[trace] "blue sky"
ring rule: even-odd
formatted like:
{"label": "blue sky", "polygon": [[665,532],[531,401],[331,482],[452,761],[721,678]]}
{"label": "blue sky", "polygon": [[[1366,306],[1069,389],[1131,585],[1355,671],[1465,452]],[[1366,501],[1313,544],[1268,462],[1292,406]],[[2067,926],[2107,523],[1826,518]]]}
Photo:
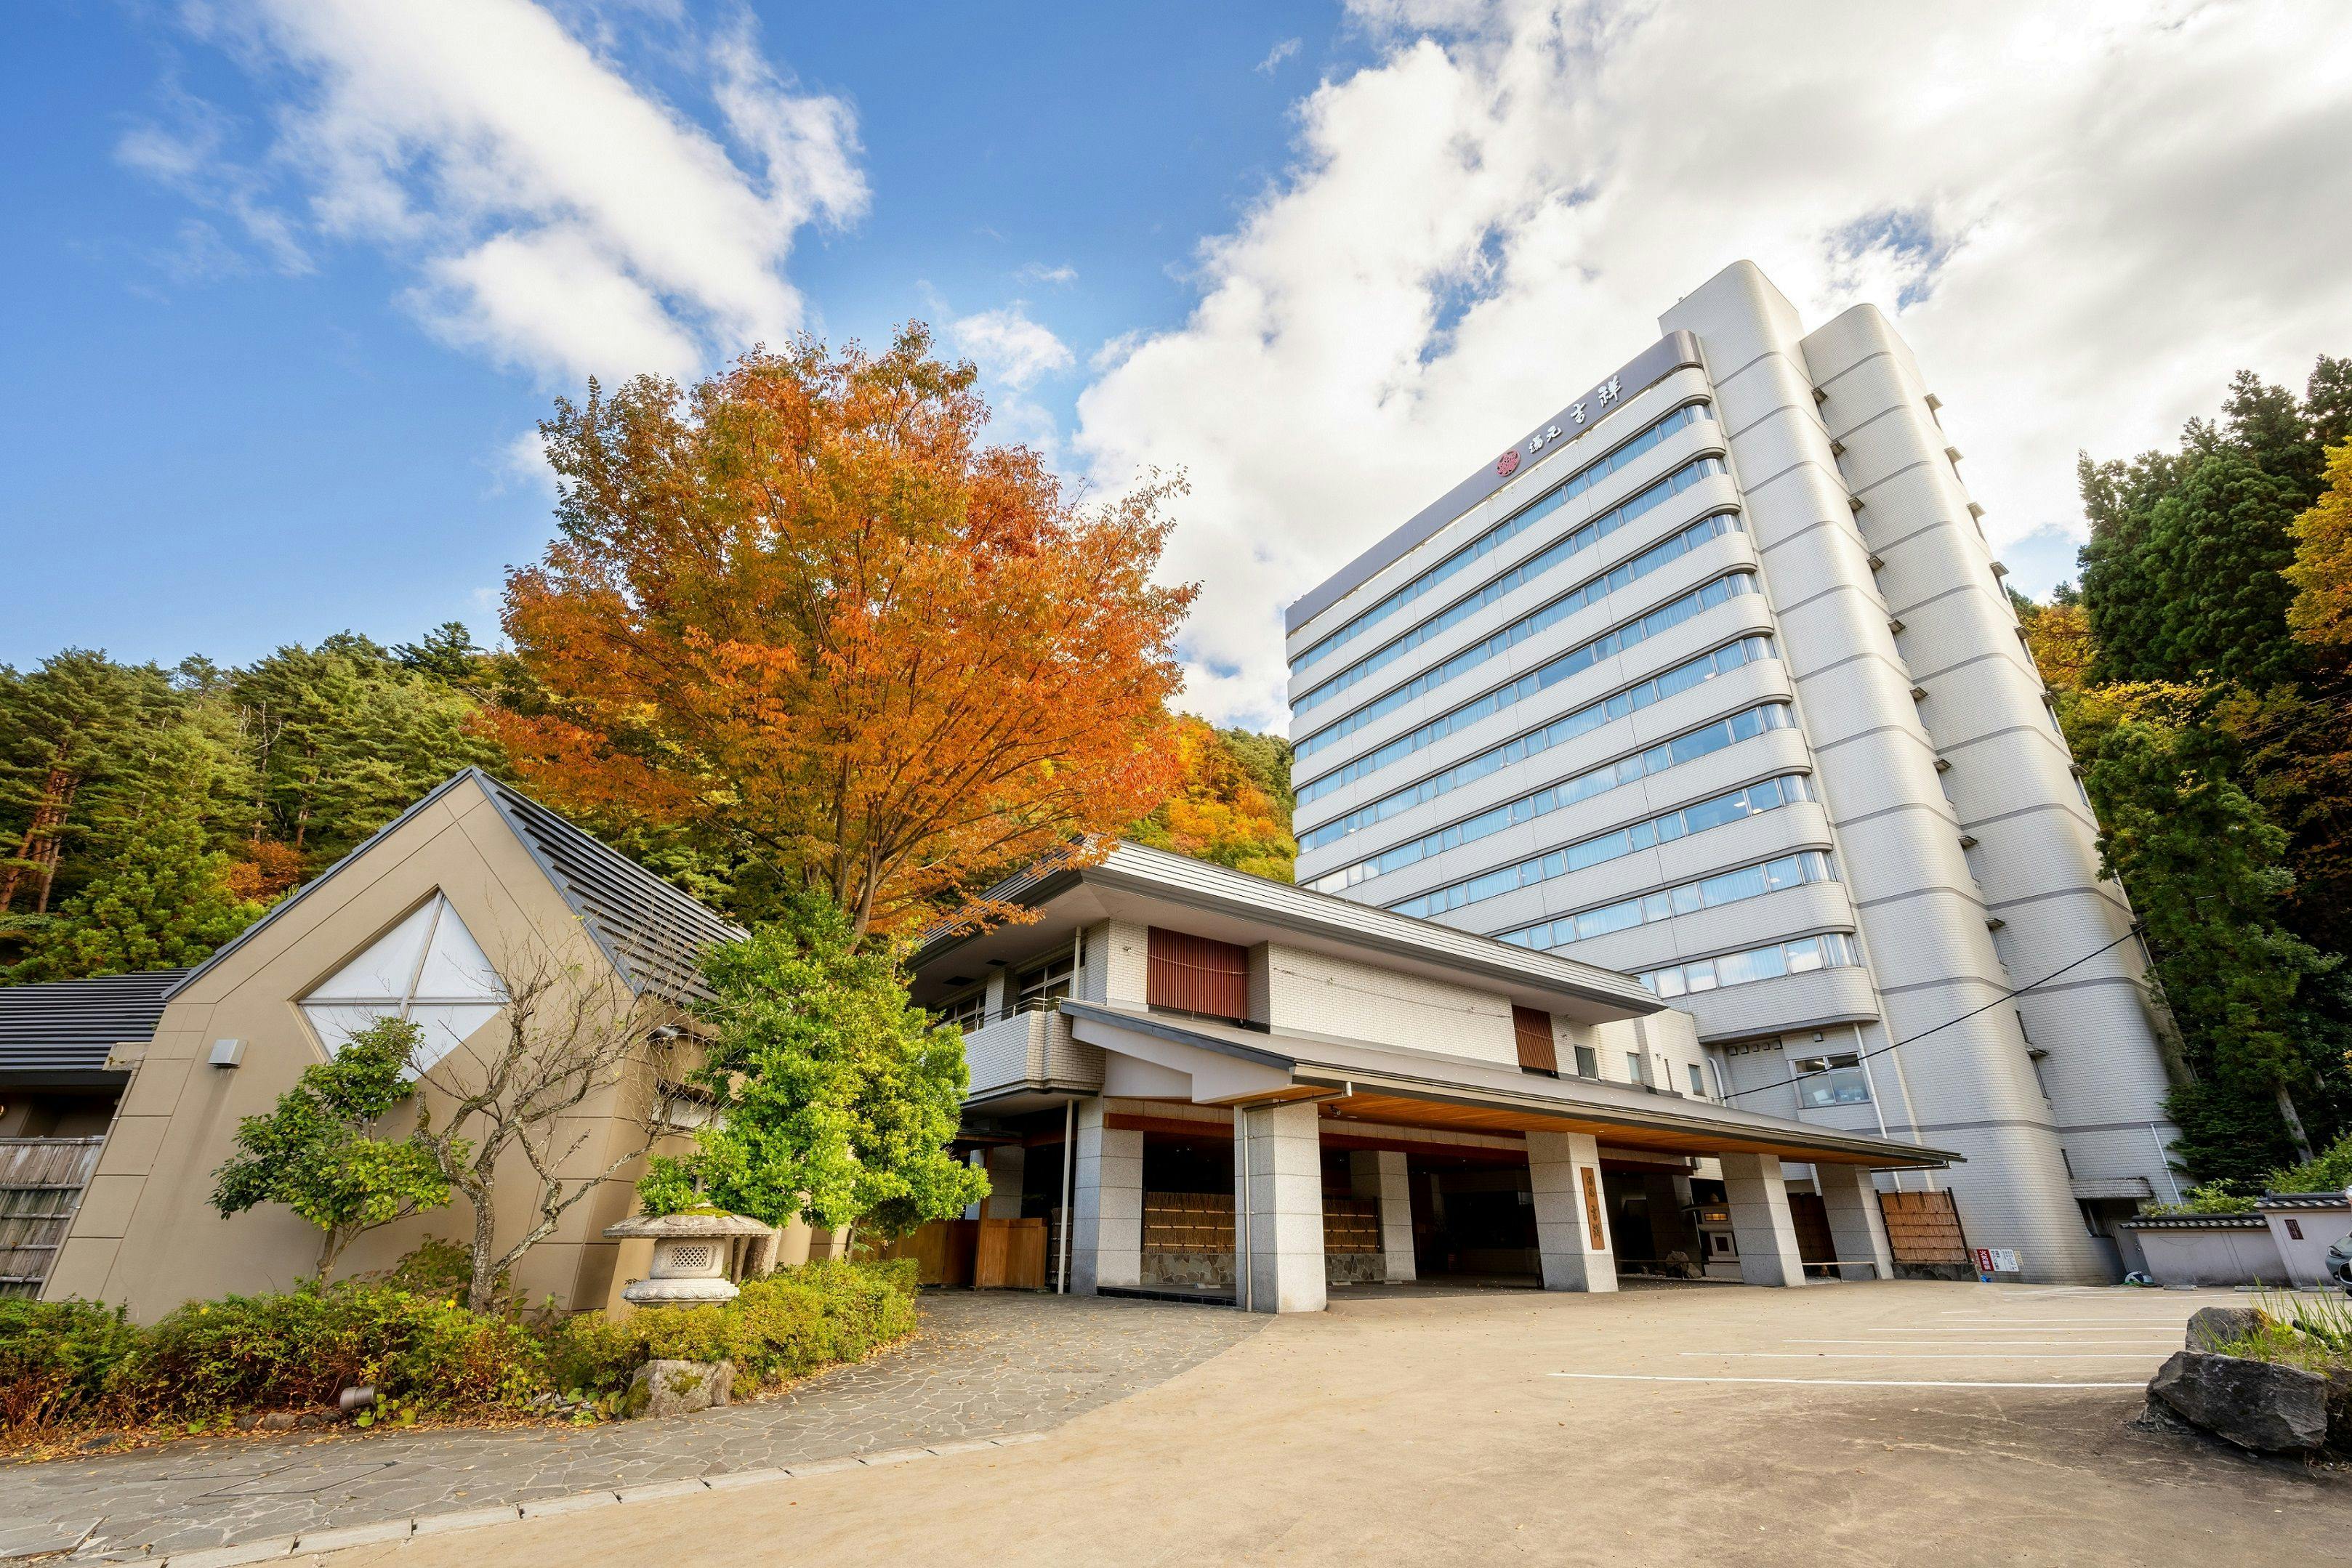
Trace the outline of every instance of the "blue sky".
{"label": "blue sky", "polygon": [[0,659],[23,664],[68,643],[133,658],[240,660],[347,627],[394,641],[456,617],[489,634],[501,569],[537,554],[551,521],[527,436],[554,395],[647,367],[688,375],[793,326],[871,340],[918,316],[981,364],[1005,432],[1107,491],[1156,464],[1193,476],[1167,570],[1207,587],[1187,641],[1192,706],[1245,723],[1280,717],[1279,607],[1481,461],[1497,441],[1652,338],[1656,312],[1732,258],[1757,258],[1811,319],[1865,298],[1894,311],[1941,388],[1993,538],[2032,589],[2066,573],[2080,527],[2072,457],[2167,441],[2242,364],[2297,382],[2317,351],[2350,352],[2352,21],[2329,4],[2170,2],[2081,16],[1990,3],[1959,19],[1822,0],[1763,8],[1421,0],[1157,6],[795,6],[634,0],[28,0],[0,52],[0,189],[15,242],[0,253],[0,510],[18,581]]}
{"label": "blue sky", "polygon": [[[26,580],[45,585],[8,616],[0,657],[21,663],[75,642],[168,662],[196,650],[228,662],[350,626],[392,640],[453,616],[492,630],[479,596],[547,536],[546,493],[511,472],[507,449],[574,381],[502,366],[436,342],[399,303],[408,269],[364,243],[318,244],[310,271],[290,275],[224,216],[124,165],[121,142],[191,95],[219,108],[246,156],[264,156],[279,91],[157,5],[34,5],[0,59],[0,126],[20,154],[0,165],[0,203],[17,216],[16,243],[0,252],[7,457],[0,500]],[[1321,5],[1234,5],[1185,7],[1034,7],[1018,40],[982,6],[917,5],[792,7],[789,33],[762,29],[768,57],[806,87],[854,103],[872,206],[852,227],[810,236],[790,263],[815,330],[879,340],[900,321],[1028,299],[1076,343],[1182,319],[1192,249],[1279,170],[1300,57],[1282,75],[1252,69],[1282,40],[1318,33],[1313,60],[1328,59],[1333,15]],[[626,57],[683,111],[709,120],[693,84],[645,50]],[[1066,405],[1076,384],[1066,375],[1039,394]]]}

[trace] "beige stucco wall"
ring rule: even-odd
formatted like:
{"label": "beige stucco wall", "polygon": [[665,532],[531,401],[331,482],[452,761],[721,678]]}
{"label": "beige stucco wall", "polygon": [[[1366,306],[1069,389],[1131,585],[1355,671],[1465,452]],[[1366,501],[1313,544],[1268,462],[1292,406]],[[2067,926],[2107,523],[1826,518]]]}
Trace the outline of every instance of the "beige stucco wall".
{"label": "beige stucco wall", "polygon": [[[46,1294],[124,1302],[137,1319],[152,1320],[189,1299],[288,1288],[314,1270],[320,1233],[289,1209],[274,1204],[225,1219],[209,1206],[214,1170],[229,1155],[239,1119],[266,1113],[304,1068],[326,1058],[295,1001],[436,891],[446,895],[499,972],[510,977],[550,956],[599,979],[612,972],[579,921],[478,785],[468,780],[436,800],[257,931],[171,1003],[124,1098],[94,1178],[51,1276]],[[583,1308],[606,1303],[623,1278],[619,1249],[598,1233],[631,1210],[634,1163],[567,1213],[558,1232],[526,1256],[514,1281],[527,1299]],[[338,1275],[385,1268],[429,1235],[462,1242],[471,1236],[472,1212],[464,1201],[363,1236],[345,1253]],[[565,1168],[584,1175],[599,1171],[637,1130],[615,1116],[616,1091],[591,1099],[565,1124],[561,1143],[581,1142]],[[501,1183],[500,1239],[520,1236],[536,1185],[516,1157],[514,1178]],[[225,1037],[245,1041],[242,1064],[226,1069],[206,1062],[212,1042]],[[426,1075],[422,1097],[430,1101],[460,1066],[454,1057]],[[476,1038],[486,1042],[506,1027],[499,1019]]]}

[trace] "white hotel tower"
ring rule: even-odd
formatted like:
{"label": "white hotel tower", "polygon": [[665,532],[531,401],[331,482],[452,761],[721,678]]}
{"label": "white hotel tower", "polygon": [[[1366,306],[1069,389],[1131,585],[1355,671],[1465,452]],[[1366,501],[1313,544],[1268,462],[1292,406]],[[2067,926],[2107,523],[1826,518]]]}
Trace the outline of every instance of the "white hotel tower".
{"label": "white hotel tower", "polygon": [[1291,607],[1287,626],[1300,883],[1634,974],[1696,1018],[1715,1071],[1706,1083],[1664,1082],[1648,1057],[1578,1061],[1575,1071],[1964,1152],[1948,1175],[1971,1247],[2013,1249],[2028,1280],[2111,1281],[2123,1262],[2110,1225],[2147,1197],[2170,1198],[2166,1060],[2138,980],[2145,961],[2121,888],[2099,878],[2095,821],[1920,369],[1878,309],[1855,307],[1811,332],[1754,265],[1735,264],[1662,318],[1664,337]]}

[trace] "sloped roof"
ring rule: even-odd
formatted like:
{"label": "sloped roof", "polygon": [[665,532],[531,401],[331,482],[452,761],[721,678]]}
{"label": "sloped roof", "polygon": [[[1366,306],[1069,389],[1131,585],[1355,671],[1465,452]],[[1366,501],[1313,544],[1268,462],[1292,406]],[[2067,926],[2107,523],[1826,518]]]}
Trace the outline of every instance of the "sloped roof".
{"label": "sloped roof", "polygon": [[[1210,909],[1377,954],[1582,998],[1630,1017],[1664,1011],[1667,1006],[1632,977],[1538,949],[1522,947],[1447,925],[1122,840],[1092,862],[1052,855],[990,887],[982,897],[991,902],[1040,908],[1078,885],[1117,889]],[[908,965],[918,974],[982,934],[952,929],[952,920],[942,920],[929,931]]]}
{"label": "sloped roof", "polygon": [[37,1078],[68,1082],[105,1075],[109,1050],[116,1044],[152,1040],[163,1010],[167,995],[190,971],[183,967],[124,975],[0,988],[0,1081],[27,1082]]}
{"label": "sloped roof", "polygon": [[709,996],[698,974],[698,955],[709,946],[742,937],[744,931],[541,804],[474,767],[452,775],[197,967],[184,973],[167,994],[176,994],[436,800],[469,782],[480,789],[631,988],[685,1005]]}
{"label": "sloped roof", "polygon": [[632,987],[682,1003],[709,996],[699,976],[699,954],[710,946],[741,938],[747,933],[652,873],[598,841],[559,814],[493,779],[477,774],[488,795]]}

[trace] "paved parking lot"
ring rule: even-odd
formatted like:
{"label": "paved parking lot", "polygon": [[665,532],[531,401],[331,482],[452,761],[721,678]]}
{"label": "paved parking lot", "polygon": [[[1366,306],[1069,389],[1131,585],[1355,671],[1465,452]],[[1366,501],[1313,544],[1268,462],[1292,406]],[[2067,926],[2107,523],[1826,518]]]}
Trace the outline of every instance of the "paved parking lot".
{"label": "paved parking lot", "polygon": [[867,1363],[818,1376],[779,1396],[688,1417],[582,1427],[358,1433],[192,1441],[144,1451],[0,1469],[0,1558],[75,1549],[80,1558],[134,1558],[468,1513],[490,1505],[552,1506],[562,1500],[776,1469],[1041,1431],[1173,1375],[1259,1330],[1265,1320],[1142,1301],[956,1292],[926,1296],[920,1339]]}
{"label": "paved parking lot", "polygon": [[1330,1312],[1281,1320],[1177,1376],[1068,1421],[1031,1444],[500,1525],[493,1534],[424,1537],[337,1556],[335,1568],[464,1568],[490,1550],[505,1568],[564,1568],[656,1560],[698,1568],[803,1562],[1186,1563],[1574,1562],[1884,1564],[1891,1562],[2195,1563],[2343,1562],[2352,1533],[2352,1484],[2343,1473],[2248,1458],[2133,1425],[2144,1385],[2198,1305],[2238,1296],[1899,1282],[1772,1291],[1693,1287],[1585,1297],[1522,1292],[1336,1292]]}

